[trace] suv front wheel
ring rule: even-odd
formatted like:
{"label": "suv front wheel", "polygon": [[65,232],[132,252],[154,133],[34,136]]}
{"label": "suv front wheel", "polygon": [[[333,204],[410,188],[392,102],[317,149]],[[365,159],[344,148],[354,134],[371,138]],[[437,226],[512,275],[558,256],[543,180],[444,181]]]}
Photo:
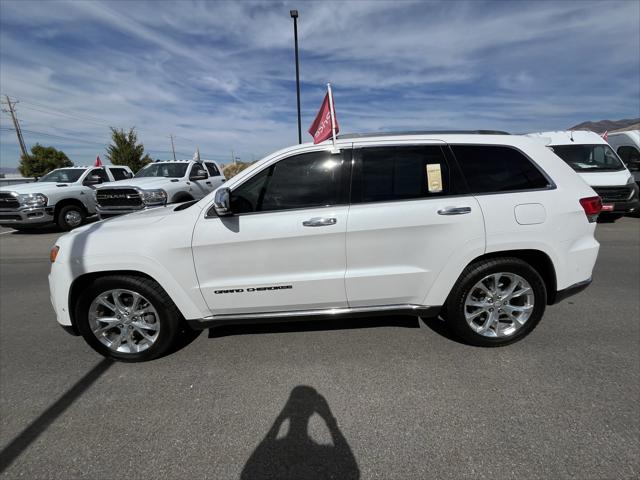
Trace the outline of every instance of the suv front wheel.
{"label": "suv front wheel", "polygon": [[538,272],[527,263],[517,258],[506,257],[483,260],[471,264],[464,270],[449,297],[446,306],[446,319],[450,327],[460,339],[469,344],[486,347],[503,346],[520,340],[532,331],[539,322],[545,310],[547,294],[544,282]]}
{"label": "suv front wheel", "polygon": [[80,295],[76,307],[76,318],[79,331],[91,347],[104,356],[127,362],[135,362],[151,360],[168,352],[179,333],[182,319],[179,311],[168,295],[155,281],[142,277],[115,275],[98,278]]}

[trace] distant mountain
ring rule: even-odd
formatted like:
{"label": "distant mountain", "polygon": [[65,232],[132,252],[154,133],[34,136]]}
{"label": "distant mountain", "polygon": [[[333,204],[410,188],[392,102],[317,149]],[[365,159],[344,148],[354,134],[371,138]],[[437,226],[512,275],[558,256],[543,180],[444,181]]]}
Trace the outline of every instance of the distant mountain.
{"label": "distant mountain", "polygon": [[13,174],[18,173],[18,171],[17,167],[0,167],[0,174]]}
{"label": "distant mountain", "polygon": [[621,130],[637,129],[640,122],[640,118],[633,119],[612,120],[590,121],[584,122],[569,128],[572,130],[589,130],[600,134],[606,131],[611,132]]}

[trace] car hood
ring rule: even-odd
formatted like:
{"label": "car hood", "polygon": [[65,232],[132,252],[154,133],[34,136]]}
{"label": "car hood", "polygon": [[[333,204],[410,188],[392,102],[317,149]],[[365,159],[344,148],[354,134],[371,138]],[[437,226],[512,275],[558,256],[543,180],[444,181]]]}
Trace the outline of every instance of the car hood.
{"label": "car hood", "polygon": [[590,186],[621,186],[627,184],[628,180],[631,176],[630,172],[625,169],[620,171],[610,172],[577,172],[580,177]]}
{"label": "car hood", "polygon": [[97,187],[98,189],[107,188],[117,188],[136,187],[144,189],[154,189],[166,187],[172,180],[179,180],[165,177],[143,177],[139,178],[135,178],[106,183]]}
{"label": "car hood", "polygon": [[65,184],[66,183],[45,182],[32,182],[21,184],[11,185],[0,188],[0,191],[5,192],[15,192],[20,194],[37,193],[41,193],[46,195],[51,192],[56,191],[73,186],[77,185],[73,183]]}

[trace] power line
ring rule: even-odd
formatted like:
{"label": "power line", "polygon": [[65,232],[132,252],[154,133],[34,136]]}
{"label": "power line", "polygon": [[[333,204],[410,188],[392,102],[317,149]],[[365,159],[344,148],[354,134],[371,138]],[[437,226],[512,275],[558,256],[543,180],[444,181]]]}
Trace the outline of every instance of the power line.
{"label": "power line", "polygon": [[[30,134],[43,136],[61,140],[65,140],[71,142],[77,142],[92,145],[101,146],[104,148],[107,146],[104,142],[92,141],[58,135],[39,131],[22,129],[22,131]],[[159,153],[172,154],[173,150],[162,150],[145,147],[145,151],[152,153]],[[176,155],[187,158],[191,156],[192,154],[181,151],[175,151]],[[14,132],[16,129],[9,127],[0,127],[0,132]],[[211,159],[221,158],[222,157],[216,156]]]}
{"label": "power line", "polygon": [[103,120],[92,116],[72,115],[49,106],[34,102],[29,100],[30,101],[21,100],[22,104],[32,105],[49,111],[50,112],[54,112],[57,114],[59,114],[72,117],[73,118],[85,121],[95,122],[109,126]]}
{"label": "power line", "polygon": [[[30,133],[31,134],[60,139],[61,140],[67,140],[71,142],[75,142],[91,144],[96,145],[106,146],[105,142],[97,142],[81,139],[63,136],[49,133],[45,132],[23,129],[22,132]],[[5,131],[15,131],[15,129],[8,127],[0,127],[0,130]]]}
{"label": "power line", "polygon": [[44,113],[50,115],[55,115],[82,121],[97,124],[95,125],[110,127],[108,124],[75,116],[70,114],[64,114],[66,113],[51,110],[51,111],[36,108],[25,105],[23,107],[30,110],[39,112]]}

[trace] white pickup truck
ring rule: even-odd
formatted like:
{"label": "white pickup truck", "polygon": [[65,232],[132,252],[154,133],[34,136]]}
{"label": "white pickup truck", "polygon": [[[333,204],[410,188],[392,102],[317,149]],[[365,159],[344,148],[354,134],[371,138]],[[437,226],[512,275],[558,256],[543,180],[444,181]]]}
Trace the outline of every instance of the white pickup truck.
{"label": "white pickup truck", "polygon": [[100,167],[88,166],[79,166],[56,169],[43,176],[37,182],[21,184],[0,188],[0,226],[22,230],[56,223],[62,230],[70,230],[81,225],[86,217],[96,214],[94,195],[95,185],[130,178],[133,174],[128,166],[109,166]]}
{"label": "white pickup truck", "polygon": [[135,177],[96,188],[95,195],[95,200],[100,218],[107,218],[163,205],[201,199],[216,189],[226,180],[219,165],[212,161],[205,160],[201,162],[189,160],[179,161],[160,161],[149,164],[136,173]]}

